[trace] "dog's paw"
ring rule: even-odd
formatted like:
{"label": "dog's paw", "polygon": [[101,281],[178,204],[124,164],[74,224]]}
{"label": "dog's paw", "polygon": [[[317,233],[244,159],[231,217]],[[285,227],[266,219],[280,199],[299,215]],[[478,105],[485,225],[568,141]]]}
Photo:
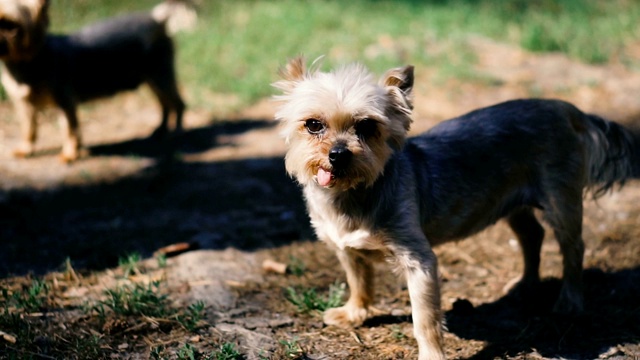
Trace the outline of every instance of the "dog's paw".
{"label": "dog's paw", "polygon": [[76,149],[67,151],[64,151],[60,153],[59,158],[61,162],[66,164],[71,163],[83,157],[87,157],[89,155],[89,151],[87,149],[81,148],[80,149]]}
{"label": "dog's paw", "polygon": [[25,158],[30,157],[32,156],[34,152],[34,148],[32,144],[27,143],[23,143],[16,147],[13,151],[13,156],[17,158]]}
{"label": "dog's paw", "polygon": [[560,293],[560,295],[555,304],[553,310],[554,313],[566,315],[577,315],[581,313],[584,309],[584,300],[581,292],[563,287]]}
{"label": "dog's paw", "polygon": [[348,304],[341,307],[329,309],[324,312],[323,320],[326,325],[333,325],[341,327],[356,327],[362,325],[368,314],[368,309],[366,308],[351,306]]}
{"label": "dog's paw", "polygon": [[161,125],[153,131],[150,137],[151,139],[156,140],[161,140],[166,139],[169,135],[169,130],[166,125]]}

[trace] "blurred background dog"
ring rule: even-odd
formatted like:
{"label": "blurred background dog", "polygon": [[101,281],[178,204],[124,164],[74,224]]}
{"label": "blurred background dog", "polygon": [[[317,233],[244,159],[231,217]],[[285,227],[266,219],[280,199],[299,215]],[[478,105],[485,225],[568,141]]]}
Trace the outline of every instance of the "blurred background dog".
{"label": "blurred background dog", "polygon": [[37,112],[50,104],[62,111],[63,141],[61,160],[65,162],[76,160],[80,156],[82,144],[77,109],[78,103],[112,95],[120,91],[135,89],[144,82],[149,85],[162,107],[161,125],[155,130],[154,135],[162,136],[168,133],[170,119],[174,123],[177,133],[182,130],[182,118],[185,106],[178,90],[174,65],[174,46],[170,34],[194,25],[196,17],[192,4],[186,0],[168,0],[154,7],[150,12],[129,14],[90,25],[71,35],[52,35],[47,33],[49,0],[0,0],[0,59],[2,63],[2,83],[14,105],[16,114],[22,125],[22,140],[13,153],[20,158],[32,155],[37,134]]}

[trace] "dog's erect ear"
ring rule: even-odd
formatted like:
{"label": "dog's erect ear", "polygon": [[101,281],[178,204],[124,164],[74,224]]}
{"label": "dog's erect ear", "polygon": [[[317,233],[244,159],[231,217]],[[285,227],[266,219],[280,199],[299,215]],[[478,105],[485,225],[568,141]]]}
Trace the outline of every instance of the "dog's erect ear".
{"label": "dog's erect ear", "polygon": [[410,65],[403,67],[389,70],[380,80],[380,85],[385,87],[389,100],[389,108],[390,114],[396,114],[392,118],[399,121],[392,121],[391,131],[391,135],[388,140],[389,144],[395,149],[401,149],[405,140],[407,131],[409,130],[412,121],[410,116],[413,108],[412,97],[412,93],[414,81],[414,67]]}
{"label": "dog's erect ear", "polygon": [[293,81],[297,81],[302,80],[305,74],[306,70],[305,61],[304,57],[300,56],[290,60],[285,67],[285,68],[280,70],[280,75],[284,80]]}
{"label": "dog's erect ear", "polygon": [[412,93],[414,81],[414,68],[411,64],[404,67],[391,69],[381,78],[381,85],[387,87],[392,100],[399,110],[407,114],[410,114],[413,108],[412,97]]}
{"label": "dog's erect ear", "polygon": [[383,85],[388,86],[392,86],[400,88],[403,92],[407,93],[411,92],[413,87],[414,77],[414,66],[410,65],[400,68],[395,68],[390,70],[384,75],[383,80]]}
{"label": "dog's erect ear", "polygon": [[279,89],[286,93],[290,93],[295,87],[297,83],[304,79],[307,70],[305,65],[305,61],[304,57],[300,56],[290,60],[285,67],[280,69],[279,72],[281,79],[273,84],[274,87]]}
{"label": "dog's erect ear", "polygon": [[36,21],[42,23],[44,27],[48,27],[49,23],[49,8],[50,0],[39,0],[39,9],[38,9],[36,17]]}

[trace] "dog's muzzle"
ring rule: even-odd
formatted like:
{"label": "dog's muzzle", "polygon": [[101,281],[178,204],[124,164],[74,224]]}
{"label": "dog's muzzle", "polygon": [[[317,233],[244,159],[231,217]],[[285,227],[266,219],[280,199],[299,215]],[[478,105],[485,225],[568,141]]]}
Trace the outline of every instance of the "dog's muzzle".
{"label": "dog's muzzle", "polygon": [[343,170],[347,167],[351,160],[353,153],[343,144],[336,144],[329,152],[329,160],[334,169],[338,171]]}

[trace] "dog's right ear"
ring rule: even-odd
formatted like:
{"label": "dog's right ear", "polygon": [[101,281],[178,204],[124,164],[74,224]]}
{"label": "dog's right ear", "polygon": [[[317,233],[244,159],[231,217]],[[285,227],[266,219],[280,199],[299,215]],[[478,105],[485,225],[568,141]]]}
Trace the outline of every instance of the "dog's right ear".
{"label": "dog's right ear", "polygon": [[305,60],[303,56],[299,56],[290,60],[285,67],[280,69],[279,72],[281,79],[273,84],[274,87],[279,89],[286,93],[290,93],[301,80],[303,80],[307,71],[305,64]]}
{"label": "dog's right ear", "polygon": [[305,61],[304,57],[300,56],[289,61],[285,68],[280,70],[280,75],[284,80],[293,81],[297,81],[302,80],[305,74],[306,70]]}
{"label": "dog's right ear", "polygon": [[48,27],[49,23],[49,10],[50,0],[39,0],[39,7],[37,12],[35,18],[38,23],[40,23],[46,27]]}
{"label": "dog's right ear", "polygon": [[413,96],[414,74],[414,67],[411,65],[403,67],[389,70],[381,79],[381,84],[387,88],[394,102],[398,109],[407,114],[410,114],[413,107]]}

